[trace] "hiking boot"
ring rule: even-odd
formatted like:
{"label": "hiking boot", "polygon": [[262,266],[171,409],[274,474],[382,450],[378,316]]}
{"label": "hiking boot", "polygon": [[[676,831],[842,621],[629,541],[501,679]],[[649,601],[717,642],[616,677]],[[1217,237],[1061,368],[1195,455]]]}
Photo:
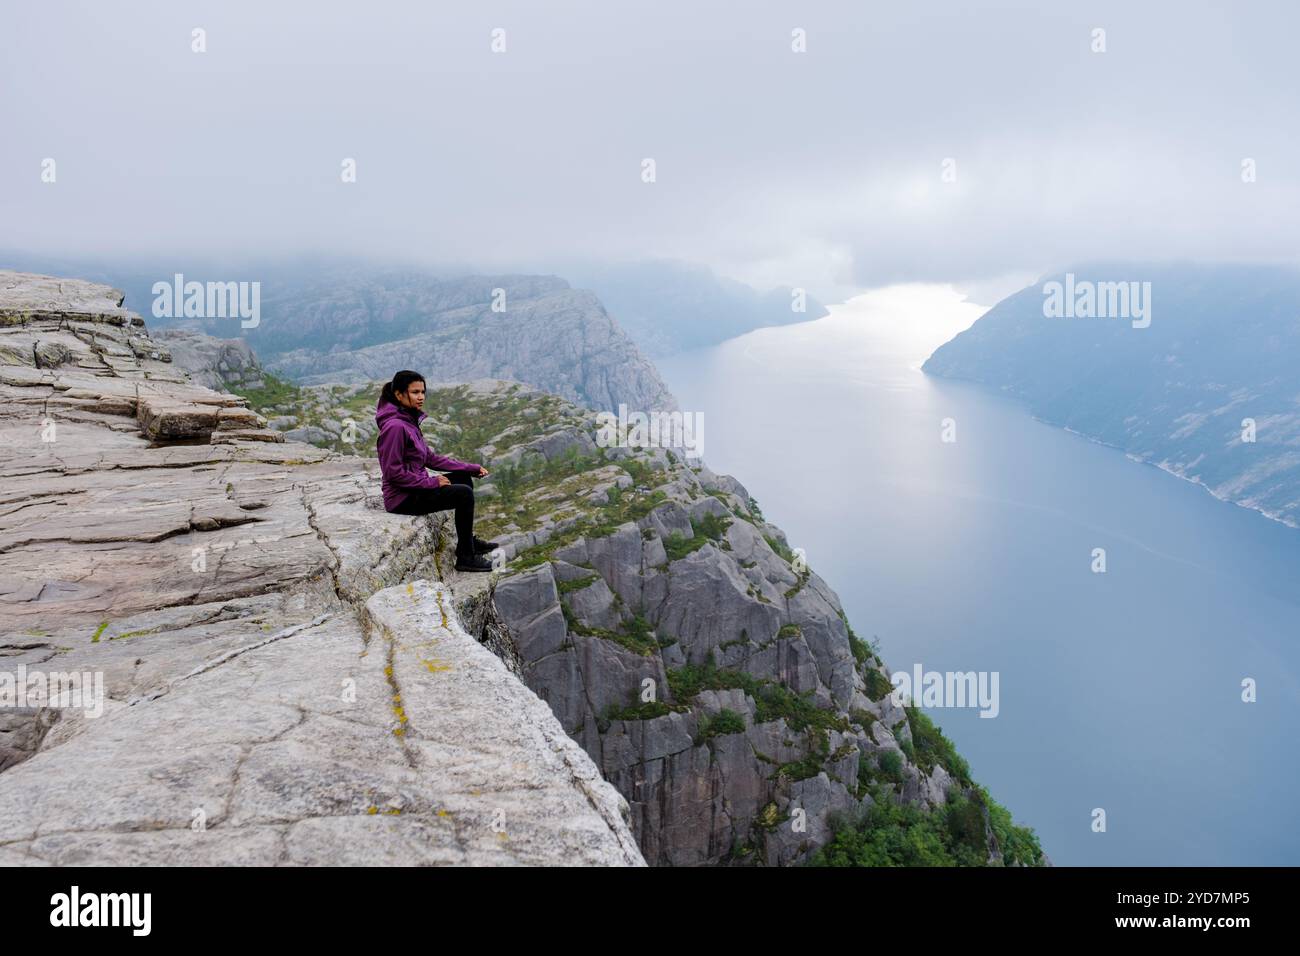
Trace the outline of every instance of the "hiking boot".
{"label": "hiking boot", "polygon": [[458,556],[455,565],[456,570],[467,572],[490,572],[494,569],[491,562],[477,555],[471,556]]}
{"label": "hiking boot", "polygon": [[493,541],[487,541],[475,536],[473,539],[473,548],[475,554],[482,554],[490,552],[498,548],[498,543]]}

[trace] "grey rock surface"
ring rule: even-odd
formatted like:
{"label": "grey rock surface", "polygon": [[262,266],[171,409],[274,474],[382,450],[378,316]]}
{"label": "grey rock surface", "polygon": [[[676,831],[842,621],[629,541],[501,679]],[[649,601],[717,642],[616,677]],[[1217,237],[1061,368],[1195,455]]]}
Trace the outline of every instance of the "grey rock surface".
{"label": "grey rock surface", "polygon": [[[446,518],[403,518],[373,507],[379,484],[373,463],[290,442],[244,437],[260,420],[240,399],[192,384],[105,286],[0,273],[0,656],[3,672],[95,674],[100,714],[64,695],[0,709],[0,853],[7,864],[644,864],[624,818],[628,806],[503,660],[465,633],[452,585],[438,575],[447,538]],[[56,367],[41,365],[40,355],[62,355]]]}
{"label": "grey rock surface", "polygon": [[187,329],[163,329],[151,332],[151,337],[165,345],[171,354],[173,363],[186,372],[192,382],[219,391],[261,387],[264,383],[264,372],[253,350],[245,340],[222,338]]}
{"label": "grey rock surface", "polygon": [[[934,810],[968,786],[939,767],[924,773],[881,720],[887,712],[908,741],[908,713],[880,689],[889,687],[888,670],[868,647],[851,636],[839,599],[814,570],[796,570],[783,532],[766,522],[740,482],[661,449],[596,448],[596,415],[572,406],[554,411],[543,438],[493,439],[488,467],[544,468],[562,463],[561,474],[548,484],[513,491],[509,501],[485,500],[482,515],[511,562],[492,586],[471,599],[490,606],[489,616],[517,648],[522,675],[629,802],[636,837],[647,861],[655,865],[798,864],[827,842],[835,815],[858,816],[881,794]],[[512,383],[476,383],[478,402],[504,410],[520,393]],[[882,771],[876,755],[891,750],[901,767],[896,781]]]}
{"label": "grey rock surface", "polygon": [[313,443],[327,441],[331,436],[327,431],[317,426],[307,426],[288,430],[283,433],[285,440],[298,442]]}

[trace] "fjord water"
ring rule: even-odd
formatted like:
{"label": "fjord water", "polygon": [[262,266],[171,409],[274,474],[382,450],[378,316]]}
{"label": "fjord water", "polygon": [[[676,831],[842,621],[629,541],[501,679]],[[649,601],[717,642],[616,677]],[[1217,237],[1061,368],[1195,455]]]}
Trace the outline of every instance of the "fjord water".
{"label": "fjord water", "polygon": [[[1100,444],[1034,420],[1022,405],[980,387],[928,377],[918,369],[928,354],[984,311],[945,287],[900,287],[857,297],[817,321],[754,332],[713,347],[656,362],[684,409],[704,414],[703,459],[716,471],[736,475],[839,595],[859,636],[879,636],[884,660],[893,670],[998,671],[1000,713],[990,720],[973,709],[927,709],[971,764],[973,774],[1022,823],[1034,827],[1053,862],[1068,865],[1251,865],[1300,863],[1300,759],[1300,533]],[[1243,678],[1258,682],[1258,702],[1241,702]],[[941,442],[941,421],[954,419],[957,441]],[[1105,548],[1107,572],[1092,572],[1094,548]],[[1106,832],[1092,831],[1095,808],[1106,811]]]}

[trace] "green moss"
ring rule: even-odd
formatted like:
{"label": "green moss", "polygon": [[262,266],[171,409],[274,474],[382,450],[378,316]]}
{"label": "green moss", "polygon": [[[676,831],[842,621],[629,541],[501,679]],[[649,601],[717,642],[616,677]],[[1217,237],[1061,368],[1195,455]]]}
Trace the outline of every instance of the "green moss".
{"label": "green moss", "polygon": [[755,723],[763,723],[781,718],[796,732],[810,728],[833,729],[844,732],[850,729],[848,720],[831,709],[818,708],[811,700],[811,693],[802,696],[771,680],[757,678],[741,671],[717,668],[711,656],[709,663],[672,669],[667,672],[670,689],[675,699],[683,702],[691,700],[702,690],[742,689],[756,701]]}
{"label": "green moss", "polygon": [[651,627],[644,617],[637,615],[627,622],[622,623],[618,629],[614,630],[590,626],[580,621],[565,602],[561,601],[562,612],[570,633],[610,640],[641,656],[652,656],[661,646],[651,633]]}
{"label": "green moss", "polygon": [[98,643],[102,635],[109,625],[109,621],[106,620],[101,622],[91,638],[91,643]]}
{"label": "green moss", "polygon": [[913,759],[925,774],[930,774],[935,765],[941,765],[954,778],[968,788],[972,783],[969,765],[952,744],[924,712],[914,707],[907,707],[906,712],[915,754]]}
{"label": "green moss", "polygon": [[680,560],[707,544],[707,539],[702,536],[695,536],[691,538],[687,538],[678,531],[673,531],[663,541],[665,551],[670,562]]}
{"label": "green moss", "polygon": [[[556,550],[582,537],[602,537],[611,534],[624,524],[642,518],[666,499],[666,494],[658,489],[645,494],[622,495],[611,499],[609,503],[582,517],[572,526],[554,534],[545,542],[523,551],[511,562],[511,566],[522,569],[537,566],[550,560]],[[502,521],[491,521],[486,527],[493,528]]]}
{"label": "green moss", "polygon": [[793,553],[790,548],[778,539],[765,534],[764,539],[772,550],[788,563],[793,563],[794,557]]}
{"label": "green moss", "polygon": [[725,547],[725,532],[732,522],[732,519],[709,513],[702,519],[691,518],[693,536],[689,538],[674,530],[664,541],[664,547],[670,561],[680,560],[710,542],[719,543]]}
{"label": "green moss", "polygon": [[251,407],[260,412],[276,405],[299,405],[305,402],[302,388],[265,370],[262,375],[263,388],[242,388],[238,386],[229,387],[230,392],[246,399]]}
{"label": "green moss", "polygon": [[694,744],[698,745],[704,741],[718,736],[745,732],[746,727],[743,715],[731,710],[723,708],[715,715],[701,717],[699,724],[699,729]]}
{"label": "green moss", "polygon": [[837,612],[846,629],[855,657],[859,663],[865,663],[873,659],[877,664],[881,664],[879,638],[873,635],[871,642],[862,641],[856,634],[842,608]]}
{"label": "green moss", "polygon": [[672,713],[676,708],[662,701],[650,701],[648,702],[641,702],[621,708],[610,707],[603,716],[606,721],[620,720],[625,721],[635,721],[652,719]]}
{"label": "green moss", "polygon": [[870,733],[871,726],[879,719],[875,715],[867,711],[859,709],[854,709],[850,711],[850,719],[851,723],[861,726],[865,732]]}
{"label": "green moss", "polygon": [[867,664],[873,660],[870,648],[866,643],[860,639],[854,634],[850,633],[849,638],[850,648],[856,662],[860,665]]}
{"label": "green moss", "polygon": [[880,701],[894,690],[893,686],[883,673],[873,667],[866,667],[861,670],[866,685],[865,694],[871,701]]}
{"label": "green moss", "polygon": [[761,682],[753,676],[740,671],[719,669],[715,665],[711,654],[708,663],[697,665],[688,664],[680,668],[668,669],[667,674],[670,691],[678,701],[690,701],[702,690],[719,690],[739,688],[752,696],[756,695]]}
{"label": "green moss", "polygon": [[599,574],[594,574],[567,581],[561,581],[557,583],[557,590],[561,595],[584,589],[592,584],[599,578]]}
{"label": "green moss", "polygon": [[855,660],[862,670],[865,665],[878,662],[878,658],[872,646],[858,637],[854,631],[842,609],[838,612],[841,620],[845,626],[850,645],[850,648]]}

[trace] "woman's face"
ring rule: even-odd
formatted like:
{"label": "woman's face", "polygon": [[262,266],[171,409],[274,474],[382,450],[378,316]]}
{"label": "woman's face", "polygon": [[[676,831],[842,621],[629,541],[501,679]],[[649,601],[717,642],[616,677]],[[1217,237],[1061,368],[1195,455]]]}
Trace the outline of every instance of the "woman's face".
{"label": "woman's face", "polygon": [[394,393],[400,403],[406,407],[421,411],[425,400],[426,388],[425,383],[417,380],[410,383],[405,392],[398,391]]}

